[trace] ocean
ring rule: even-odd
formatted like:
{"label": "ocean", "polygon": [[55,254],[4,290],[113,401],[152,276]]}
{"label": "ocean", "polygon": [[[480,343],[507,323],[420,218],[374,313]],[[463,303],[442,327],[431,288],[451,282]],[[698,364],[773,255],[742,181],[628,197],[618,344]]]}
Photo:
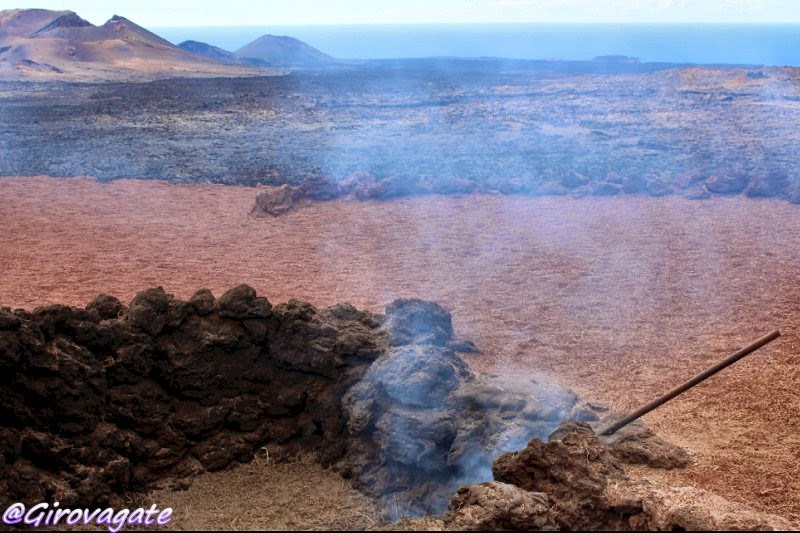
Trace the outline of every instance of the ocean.
{"label": "ocean", "polygon": [[287,35],[300,39],[334,57],[344,59],[412,58],[437,56],[583,60],[605,55],[623,55],[638,58],[643,61],[709,64],[739,64],[785,66],[800,66],[800,25],[662,24],[587,25],[549,24],[454,25],[425,25],[264,26],[240,27],[154,28],[156,33],[176,44],[188,39],[206,42],[232,52],[263,34]]}

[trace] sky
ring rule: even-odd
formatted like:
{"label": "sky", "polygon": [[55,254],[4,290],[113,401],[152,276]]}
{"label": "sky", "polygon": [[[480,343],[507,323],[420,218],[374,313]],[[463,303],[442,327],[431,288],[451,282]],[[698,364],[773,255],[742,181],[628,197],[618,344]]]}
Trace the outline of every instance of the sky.
{"label": "sky", "polygon": [[534,23],[538,22],[583,23],[800,23],[800,0],[223,0],[39,0],[32,2],[25,0],[0,0],[0,9],[23,8],[40,8],[75,11],[90,22],[101,24],[115,14],[128,18],[141,25],[152,28],[167,27],[249,26],[284,25],[422,23]]}

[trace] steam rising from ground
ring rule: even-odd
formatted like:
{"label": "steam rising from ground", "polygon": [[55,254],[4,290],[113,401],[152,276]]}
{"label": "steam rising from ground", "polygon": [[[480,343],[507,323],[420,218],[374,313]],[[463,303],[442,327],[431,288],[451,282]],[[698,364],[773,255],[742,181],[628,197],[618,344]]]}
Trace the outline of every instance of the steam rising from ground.
{"label": "steam rising from ground", "polygon": [[[649,417],[648,422],[699,457],[698,465],[675,477],[787,515],[795,512],[798,474],[791,442],[800,428],[795,423],[796,355],[798,251],[800,244],[796,207],[787,203],[736,198],[697,202],[674,198],[528,198],[473,196],[458,198],[431,197],[388,202],[321,202],[277,218],[256,219],[245,215],[253,203],[253,189],[206,186],[182,187],[139,181],[101,185],[90,180],[0,179],[0,221],[1,303],[31,308],[49,301],[82,305],[104,291],[128,300],[143,286],[165,284],[167,290],[187,299],[199,285],[219,293],[245,279],[273,301],[297,297],[323,306],[346,300],[377,311],[397,297],[419,297],[439,301],[454,313],[455,328],[492,356],[467,355],[471,368],[564,382],[585,397],[628,412],[776,326],[785,331],[785,337]],[[753,450],[758,459],[743,458],[742,450]],[[85,207],[87,198],[94,199],[91,213]],[[762,393],[772,389],[781,401]]]}

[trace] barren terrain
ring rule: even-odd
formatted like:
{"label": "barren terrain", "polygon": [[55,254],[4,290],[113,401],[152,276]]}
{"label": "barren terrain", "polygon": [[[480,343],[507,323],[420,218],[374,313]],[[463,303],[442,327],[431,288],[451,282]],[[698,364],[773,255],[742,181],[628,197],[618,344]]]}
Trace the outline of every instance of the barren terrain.
{"label": "barren terrain", "polygon": [[493,372],[545,377],[574,388],[587,399],[604,403],[621,412],[632,409],[775,327],[781,327],[783,338],[645,418],[658,432],[694,453],[696,466],[670,475],[671,481],[694,484],[770,512],[800,518],[800,444],[798,355],[800,218],[796,206],[781,201],[729,198],[700,201],[638,196],[619,198],[516,197],[483,195],[412,198],[389,202],[336,200],[308,205],[279,218],[252,218],[247,215],[256,191],[250,188],[124,180],[104,185],[87,178],[64,180],[40,177],[0,179],[0,305],[28,308],[51,302],[83,305],[103,291],[127,301],[142,288],[159,285],[185,299],[202,286],[216,292],[246,281],[275,303],[297,297],[324,306],[345,300],[377,311],[396,297],[420,297],[439,301],[452,310],[457,334],[474,340],[485,353],[469,357],[472,367]]}
{"label": "barren terrain", "polygon": [[791,68],[685,68],[675,64],[432,59],[367,62],[324,70],[295,71],[288,75],[251,78],[176,79],[142,83],[71,84],[0,83],[0,175],[94,176],[103,181],[122,178],[148,178],[187,183],[267,184],[298,183],[311,173],[340,183],[355,174],[366,174],[388,184],[378,196],[384,198],[417,194],[480,191],[527,195],[616,195],[635,193],[697,197],[716,195],[774,196],[800,202],[797,125],[800,115],[800,70]]}

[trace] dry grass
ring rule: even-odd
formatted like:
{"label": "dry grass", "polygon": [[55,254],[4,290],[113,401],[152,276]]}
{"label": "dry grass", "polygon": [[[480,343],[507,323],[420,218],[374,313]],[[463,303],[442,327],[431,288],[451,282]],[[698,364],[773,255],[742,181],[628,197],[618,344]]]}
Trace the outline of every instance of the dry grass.
{"label": "dry grass", "polygon": [[[173,508],[170,524],[157,528],[181,531],[227,530],[244,531],[271,530],[361,530],[380,526],[383,522],[382,514],[374,502],[354,489],[339,475],[323,468],[311,457],[299,457],[290,462],[277,464],[262,455],[250,463],[220,472],[204,474],[196,478],[188,489],[183,491],[161,490],[151,492],[145,495],[135,494],[127,498],[123,505],[129,509],[143,508],[149,509],[154,503],[159,510]],[[71,526],[60,524],[48,529],[59,531],[90,531],[105,530],[93,524]],[[123,530],[152,531],[154,526],[134,525],[126,526]]]}
{"label": "dry grass", "polygon": [[607,403],[619,411],[631,410],[777,326],[785,336],[646,418],[650,425],[694,454],[697,465],[667,476],[668,481],[694,484],[770,512],[800,519],[800,338],[800,207],[781,202],[732,198],[698,202],[675,198],[518,198],[514,197],[416,198],[386,203],[336,201],[311,205],[276,219],[247,217],[256,190],[221,186],[177,186],[151,182],[128,181],[102,185],[87,179],[3,178],[0,187],[0,305],[31,307],[50,302],[83,305],[101,291],[127,300],[144,287],[159,285],[183,298],[206,286],[216,293],[245,281],[275,302],[297,297],[323,306],[346,300],[376,310],[395,298],[417,296],[440,301],[453,311],[457,332],[476,341],[486,354],[469,359],[474,368],[501,373],[522,373],[562,382],[591,400]]}
{"label": "dry grass", "polygon": [[200,475],[186,491],[160,490],[151,493],[135,504],[148,508],[155,502],[161,510],[170,506],[173,510],[173,518],[167,529],[188,530],[362,530],[382,523],[381,513],[372,501],[355,490],[336,473],[324,469],[310,458],[289,463],[276,464],[264,458],[258,458],[251,463],[222,472]]}

